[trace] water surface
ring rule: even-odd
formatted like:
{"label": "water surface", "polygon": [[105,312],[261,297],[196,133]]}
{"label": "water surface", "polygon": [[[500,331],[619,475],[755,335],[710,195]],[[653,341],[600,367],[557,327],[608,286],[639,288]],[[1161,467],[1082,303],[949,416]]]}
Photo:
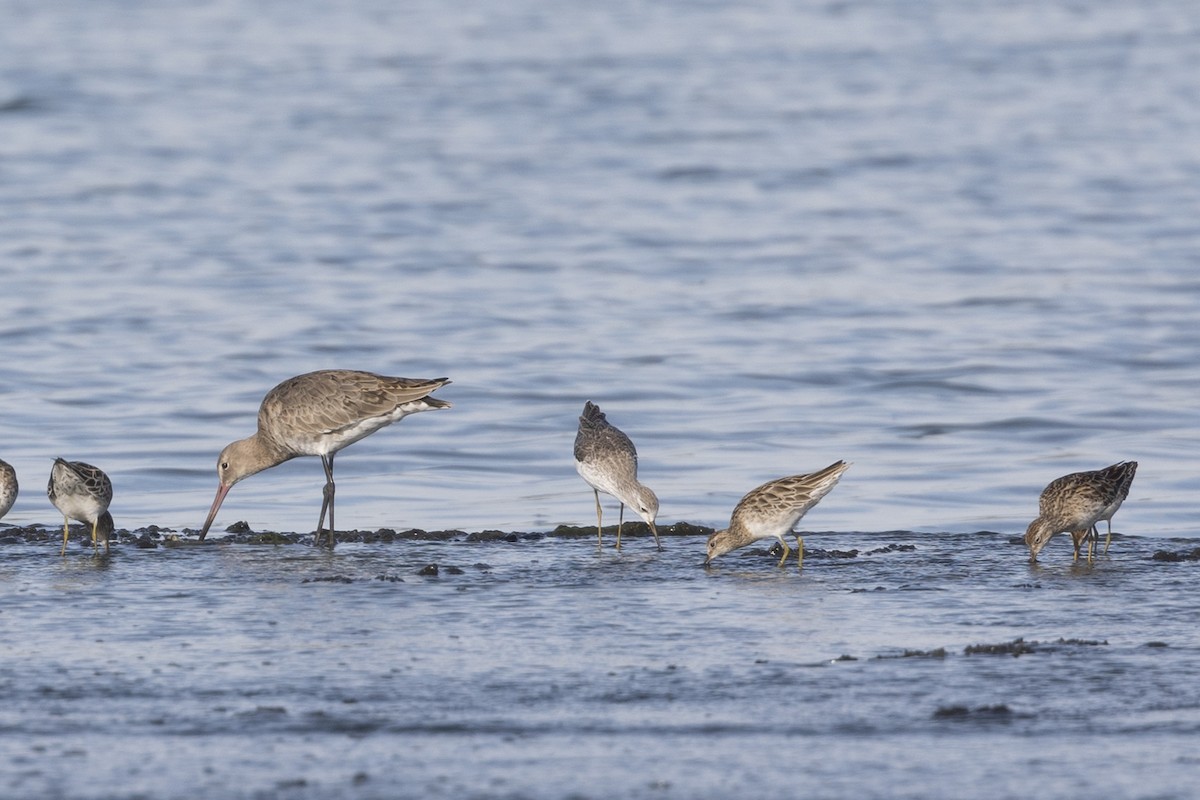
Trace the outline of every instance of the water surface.
{"label": "water surface", "polygon": [[[579,539],[349,544],[331,555],[302,546],[133,549],[97,561],[80,548],[59,560],[54,542],[3,545],[0,619],[9,654],[0,660],[6,793],[25,797],[514,796],[949,796],[1184,797],[1194,782],[1194,564],[1152,562],[1154,550],[1186,551],[1197,534],[1200,189],[1197,19],[1189,3],[616,2],[607,4],[215,2],[0,3],[0,457],[17,467],[23,492],[4,524],[59,525],[43,490],[54,456],[93,462],[113,477],[118,527],[197,528],[211,502],[220,447],[252,432],[259,399],[283,378],[332,366],[454,380],[440,392],[455,408],[414,417],[357,444],[338,457],[338,522],[350,528],[541,532],[594,521],[591,493],[571,468],[571,442],[584,400],[595,400],[638,444],[643,479],[662,499],[660,522],[721,526],[741,494],[771,478],[852,460],[843,481],[803,522],[845,550],[909,543],[917,549],[811,562],[801,577],[751,552],[705,573],[699,537],[613,555]],[[1130,459],[1140,464],[1111,555],[1092,569],[1070,568],[1064,539],[1032,573],[1013,538],[1033,519],[1039,490],[1058,475]],[[253,477],[231,491],[216,524],[307,534],[316,524],[323,473],[305,458]],[[1046,645],[1022,657],[963,656],[964,647],[1023,639]],[[413,573],[430,561],[464,570],[427,580]],[[946,651],[943,658],[884,658],[910,649]]]}

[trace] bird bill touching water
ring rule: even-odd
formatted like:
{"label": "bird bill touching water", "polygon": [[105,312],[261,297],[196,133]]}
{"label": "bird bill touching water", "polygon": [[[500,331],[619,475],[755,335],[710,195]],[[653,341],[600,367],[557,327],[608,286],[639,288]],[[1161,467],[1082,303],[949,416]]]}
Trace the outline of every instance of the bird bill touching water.
{"label": "bird bill touching water", "polygon": [[1039,515],[1029,524],[1024,538],[1030,552],[1030,561],[1036,561],[1039,553],[1056,533],[1067,532],[1071,535],[1074,547],[1074,561],[1078,560],[1084,541],[1088,542],[1087,560],[1091,562],[1098,533],[1095,527],[1100,520],[1109,521],[1109,540],[1111,540],[1111,519],[1127,496],[1137,468],[1137,461],[1116,463],[1100,470],[1072,473],[1056,479],[1046,486],[1039,498]]}
{"label": "bird bill touching water", "polygon": [[280,383],[266,394],[259,409],[257,431],[254,435],[231,443],[222,450],[217,460],[218,490],[198,539],[203,541],[231,487],[245,478],[298,456],[320,456],[326,477],[315,542],[320,545],[326,513],[329,517],[328,542],[331,547],[335,544],[333,460],[339,450],[412,413],[450,408],[450,403],[428,395],[451,381],[447,378],[411,379],[350,370],[323,370],[297,376]]}
{"label": "bird bill touching water", "polygon": [[103,535],[106,553],[109,553],[109,541],[114,529],[114,523],[108,511],[113,495],[112,485],[108,476],[99,468],[79,461],[69,462],[61,458],[55,458],[47,489],[48,496],[53,505],[64,515],[63,543],[60,555],[65,555],[68,541],[69,521],[73,519],[91,525],[91,536],[94,550],[98,549],[98,538]]}
{"label": "bird bill touching water", "polygon": [[655,523],[659,507],[658,499],[653,491],[638,481],[637,472],[638,462],[636,449],[631,439],[622,431],[608,422],[605,414],[592,401],[587,401],[582,412],[574,445],[574,455],[577,472],[593,488],[596,505],[598,536],[598,546],[602,546],[602,509],[598,494],[603,491],[619,500],[620,506],[616,548],[620,550],[624,508],[627,504],[649,525],[658,549],[662,550]]}
{"label": "bird bill touching water", "polygon": [[[835,486],[850,463],[838,461],[817,472],[790,476],[770,481],[747,493],[737,505],[732,513],[729,528],[715,531],[708,539],[705,566],[709,566],[715,558],[764,538],[777,538],[784,550],[778,566],[783,567],[790,554],[790,547],[784,539],[809,509],[815,505]],[[797,559],[798,567],[803,567],[803,538],[796,534],[798,553]]]}

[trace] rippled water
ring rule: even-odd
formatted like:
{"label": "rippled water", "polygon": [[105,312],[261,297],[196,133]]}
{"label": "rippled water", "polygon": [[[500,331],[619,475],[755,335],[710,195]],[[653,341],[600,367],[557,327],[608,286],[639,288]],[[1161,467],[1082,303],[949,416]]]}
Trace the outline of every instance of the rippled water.
{"label": "rippled water", "polygon": [[[1194,540],[1119,538],[1095,566],[1071,565],[1066,541],[1031,569],[1021,546],[1002,534],[811,534],[804,573],[776,569],[761,549],[732,554],[707,571],[697,565],[698,540],[669,538],[661,555],[646,538],[629,540],[622,554],[598,553],[591,541],[554,538],[341,546],[334,555],[305,546],[123,549],[113,558],[56,558],[42,546],[5,547],[6,630],[20,633],[20,658],[3,659],[0,755],[9,766],[2,793],[21,797],[723,797],[750,792],[759,797],[1188,797],[1195,785],[1200,696],[1191,677],[1200,666],[1192,596],[1197,564],[1154,561],[1154,550],[1190,553]],[[1019,653],[966,653],[981,644]],[[417,574],[432,562],[437,576]]]}
{"label": "rippled water", "polygon": [[[810,564],[800,578],[748,553],[711,574],[699,569],[701,540],[675,539],[665,554],[600,555],[580,540],[346,545],[331,555],[302,548],[120,549],[111,560],[58,559],[52,542],[5,546],[2,748],[18,765],[5,791],[26,796],[440,795],[445,796],[785,796],[808,786],[832,796],[1015,796],[1185,796],[1195,715],[1193,565],[1150,562],[1150,553],[1196,535],[1200,163],[1195,146],[1200,29],[1190,3],[640,3],[282,3],[223,0],[192,5],[0,2],[0,457],[17,467],[23,492],[2,525],[58,525],[42,489],[55,455],[97,463],[113,477],[118,527],[197,528],[213,496],[215,453],[251,430],[260,397],[286,376],[330,366],[451,379],[449,412],[417,416],[357,444],[338,459],[338,522],[346,527],[540,531],[592,521],[592,496],[571,468],[571,443],[582,402],[594,399],[638,444],[643,478],[662,498],[660,521],[720,525],[743,492],[767,479],[849,459],[855,466],[804,523],[846,548],[910,542],[917,550]],[[1116,523],[1122,547],[1092,570],[1068,569],[1065,541],[1051,543],[1046,573],[1032,574],[1015,544],[1050,478],[1130,458],[1141,466]],[[231,491],[217,524],[310,532],[319,510],[320,466],[306,458],[251,478]],[[1107,645],[1061,645],[1018,658],[961,656],[967,643],[1106,639]],[[426,560],[462,566],[463,574],[422,580],[411,573]],[[875,659],[911,647],[948,649],[943,659]]]}

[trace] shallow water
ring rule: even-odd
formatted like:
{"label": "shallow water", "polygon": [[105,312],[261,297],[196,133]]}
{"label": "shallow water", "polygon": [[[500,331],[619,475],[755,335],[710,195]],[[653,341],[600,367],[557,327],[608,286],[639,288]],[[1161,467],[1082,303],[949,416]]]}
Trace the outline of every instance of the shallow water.
{"label": "shallow water", "polygon": [[[1182,746],[1195,724],[1194,564],[1149,561],[1196,538],[1200,164],[1191,132],[1200,129],[1200,27],[1190,3],[619,2],[606,4],[214,2],[188,5],[0,2],[0,457],[17,467],[23,492],[1,525],[47,526],[46,541],[1,546],[0,623],[11,646],[0,660],[0,746],[15,764],[5,792],[28,797],[413,795],[454,796],[878,796],[1184,796],[1196,764]],[[750,553],[704,572],[698,537],[614,556],[578,539],[343,544],[333,555],[303,546],[119,549],[110,560],[55,555],[56,514],[43,491],[55,455],[97,464],[113,478],[118,527],[197,528],[213,498],[215,454],[251,431],[262,394],[287,376],[328,366],[451,379],[451,411],[419,415],[356,444],[338,457],[338,523],[348,528],[542,532],[594,522],[592,497],[570,463],[577,413],[591,398],[638,444],[642,477],[661,498],[660,522],[721,526],[742,493],[770,478],[852,460],[840,485],[802,522],[845,549],[912,543],[917,550],[812,562],[799,578]],[[1016,544],[1053,477],[1129,459],[1140,462],[1110,559],[1074,570],[1063,538],[1033,574]],[[321,467],[302,458],[240,483],[226,499],[216,528],[245,520],[254,531],[311,532],[320,506]],[[1050,647],[1019,658],[962,656],[964,646],[1017,639],[1108,641]],[[426,561],[462,567],[462,575],[413,576]],[[946,658],[875,658],[944,646]]]}
{"label": "shallow water", "polygon": [[[752,791],[756,796],[905,797],[1188,797],[1195,785],[1200,696],[1190,676],[1200,665],[1191,592],[1198,563],[1152,561],[1154,551],[1191,552],[1194,541],[1121,537],[1092,566],[1071,564],[1069,539],[1060,537],[1033,568],[1011,536],[981,534],[809,533],[805,570],[780,569],[763,549],[740,550],[702,569],[702,538],[667,538],[660,554],[647,537],[630,538],[620,554],[584,538],[342,544],[334,554],[302,545],[117,548],[108,559],[77,550],[60,560],[46,546],[15,544],[3,548],[5,639],[20,642],[21,657],[4,659],[0,755],[10,766],[1,793],[26,797],[725,797]],[[1025,654],[965,654],[972,645],[1012,645],[1021,638]]]}

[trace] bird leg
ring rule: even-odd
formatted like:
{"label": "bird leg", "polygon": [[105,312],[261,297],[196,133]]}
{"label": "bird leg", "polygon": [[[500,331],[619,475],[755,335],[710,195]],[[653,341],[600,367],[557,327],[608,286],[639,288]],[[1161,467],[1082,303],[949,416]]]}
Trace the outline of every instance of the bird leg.
{"label": "bird leg", "polygon": [[97,552],[98,548],[98,534],[97,529],[99,520],[98,516],[97,519],[93,522],[91,534],[93,546],[93,553]]}
{"label": "bird leg", "polygon": [[1106,539],[1106,543],[1103,553],[1107,555],[1111,539],[1112,532],[1111,527],[1111,519],[1107,520],[1108,530]]}
{"label": "bird leg", "polygon": [[798,557],[797,559],[798,563],[798,569],[802,570],[804,554],[803,538],[798,534],[796,534]]}
{"label": "bird leg", "polygon": [[595,500],[596,505],[598,536],[598,547],[602,547],[602,508],[599,499],[598,490],[594,489]]}
{"label": "bird leg", "polygon": [[334,454],[321,455],[321,457],[327,481],[323,489],[323,503],[316,533],[315,543],[319,546],[322,536],[322,532],[325,516],[327,509],[329,516],[329,544],[331,548],[335,545],[334,506],[335,486],[333,478],[333,460]]}
{"label": "bird leg", "polygon": [[621,545],[621,538],[623,523],[623,515],[624,503],[620,504],[618,529],[615,549],[619,550]]}
{"label": "bird leg", "polygon": [[64,515],[64,531],[62,548],[60,552],[60,556],[64,556],[67,548],[69,528],[69,519]]}
{"label": "bird leg", "polygon": [[785,564],[791,552],[791,549],[781,535],[779,541],[783,549],[783,554],[778,564],[779,567],[783,567]]}

